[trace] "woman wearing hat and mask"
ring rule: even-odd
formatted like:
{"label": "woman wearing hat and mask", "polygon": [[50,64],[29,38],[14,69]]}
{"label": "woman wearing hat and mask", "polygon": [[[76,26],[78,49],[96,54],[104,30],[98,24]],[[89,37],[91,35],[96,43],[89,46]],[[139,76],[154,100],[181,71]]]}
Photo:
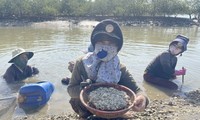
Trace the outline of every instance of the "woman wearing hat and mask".
{"label": "woman wearing hat and mask", "polygon": [[167,88],[172,89],[178,89],[178,85],[170,80],[176,78],[176,75],[185,75],[186,71],[185,67],[180,70],[175,70],[175,69],[177,62],[177,55],[181,55],[183,52],[187,50],[187,45],[189,41],[189,37],[188,39],[187,37],[182,35],[178,35],[170,44],[168,50],[160,54],[155,58],[153,60],[147,67],[143,76],[145,81],[154,84]]}
{"label": "woman wearing hat and mask", "polygon": [[80,88],[85,86],[87,84],[82,84],[84,80],[86,80],[88,84],[97,83],[113,83],[126,86],[136,93],[137,97],[136,98],[135,105],[133,108],[134,111],[142,111],[145,109],[149,102],[147,98],[143,93],[142,91],[137,85],[132,76],[129,72],[124,65],[120,64],[120,61],[118,57],[118,53],[122,47],[123,43],[123,38],[121,30],[119,26],[115,21],[107,19],[100,22],[94,29],[91,35],[91,42],[94,47],[94,52],[90,52],[85,55],[85,56],[81,58],[76,61],[70,82],[68,88],[68,92],[71,98],[70,103],[75,112],[82,118],[84,119],[91,115],[92,115],[82,104],[79,97],[81,90]]}
{"label": "woman wearing hat and mask", "polygon": [[28,64],[27,66],[28,60],[32,58],[34,54],[33,52],[27,52],[23,49],[21,48],[19,48],[15,50],[12,53],[12,59],[7,63],[13,63],[7,70],[3,76],[4,79],[9,83],[16,81],[20,81],[26,79],[27,77],[31,77],[31,76],[39,73],[39,70],[37,68],[29,66]]}

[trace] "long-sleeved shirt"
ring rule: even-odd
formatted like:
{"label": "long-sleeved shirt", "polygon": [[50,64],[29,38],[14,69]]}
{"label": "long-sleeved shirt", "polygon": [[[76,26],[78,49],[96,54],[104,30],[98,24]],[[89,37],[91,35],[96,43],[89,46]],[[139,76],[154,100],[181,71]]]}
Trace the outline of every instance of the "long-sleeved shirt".
{"label": "long-sleeved shirt", "polygon": [[166,51],[160,54],[154,59],[150,63],[147,67],[145,71],[147,73],[151,74],[153,76],[162,78],[167,80],[173,77],[175,70],[175,69],[177,62],[177,58],[176,56],[171,54],[169,51]]}
{"label": "long-sleeved shirt", "polygon": [[31,77],[33,75],[37,74],[39,72],[37,68],[33,67],[32,67],[28,65],[22,70],[18,68],[15,64],[12,64],[6,71],[4,75],[3,76],[4,79],[9,83],[16,81],[20,81],[26,79],[27,77]]}

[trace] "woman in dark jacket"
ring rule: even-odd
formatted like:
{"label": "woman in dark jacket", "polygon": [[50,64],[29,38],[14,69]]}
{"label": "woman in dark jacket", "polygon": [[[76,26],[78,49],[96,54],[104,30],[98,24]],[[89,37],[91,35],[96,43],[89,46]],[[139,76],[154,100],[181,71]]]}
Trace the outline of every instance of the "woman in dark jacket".
{"label": "woman in dark jacket", "polygon": [[126,86],[136,93],[136,97],[135,104],[133,108],[134,111],[142,111],[145,109],[149,102],[147,98],[143,93],[141,89],[138,86],[130,73],[126,68],[125,66],[121,64],[117,54],[119,54],[118,53],[122,47],[123,43],[123,38],[121,30],[119,26],[115,21],[111,20],[107,19],[109,20],[104,20],[99,23],[94,29],[91,36],[91,42],[94,47],[94,51],[88,53],[83,57],[77,60],[75,64],[74,68],[72,72],[72,76],[68,87],[68,92],[71,98],[70,103],[74,111],[79,115],[81,119],[85,119],[92,115],[92,113],[87,110],[83,105],[80,100],[80,95],[81,89],[83,86],[82,82],[86,80],[89,83],[113,83]]}
{"label": "woman in dark jacket", "polygon": [[3,76],[3,77],[6,81],[8,83],[12,83],[17,81],[21,81],[27,78],[37,74],[39,73],[39,70],[37,68],[33,67],[32,67],[29,65],[27,65],[28,61],[28,60],[32,58],[34,54],[33,52],[27,52],[22,48],[17,48],[19,49],[15,49],[12,53],[12,59],[7,63],[12,63],[12,65],[8,68]]}
{"label": "woman in dark jacket", "polygon": [[187,45],[189,41],[189,37],[188,39],[187,37],[182,35],[178,35],[171,43],[170,42],[169,49],[160,54],[155,58],[153,60],[147,67],[143,76],[145,81],[164,87],[171,89],[178,89],[178,86],[170,80],[176,78],[176,75],[185,75],[186,69],[176,70],[175,69],[177,62],[177,58],[176,56],[181,54],[185,51],[187,50]]}

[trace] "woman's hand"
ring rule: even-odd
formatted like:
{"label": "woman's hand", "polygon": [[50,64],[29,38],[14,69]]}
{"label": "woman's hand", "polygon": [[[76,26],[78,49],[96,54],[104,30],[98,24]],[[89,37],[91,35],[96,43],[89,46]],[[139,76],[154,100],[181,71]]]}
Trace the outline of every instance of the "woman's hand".
{"label": "woman's hand", "polygon": [[68,69],[72,74],[73,68],[74,70],[74,65],[75,65],[74,61],[70,61],[69,63],[68,61]]}
{"label": "woman's hand", "polygon": [[140,112],[144,111],[146,107],[146,97],[143,95],[136,95],[136,97],[134,105],[132,109],[134,110],[132,111]]}
{"label": "woman's hand", "polygon": [[39,73],[39,72],[38,68],[32,67],[32,74],[35,75]]}
{"label": "woman's hand", "polygon": [[185,75],[186,74],[186,70],[183,66],[181,70],[175,70],[175,75]]}

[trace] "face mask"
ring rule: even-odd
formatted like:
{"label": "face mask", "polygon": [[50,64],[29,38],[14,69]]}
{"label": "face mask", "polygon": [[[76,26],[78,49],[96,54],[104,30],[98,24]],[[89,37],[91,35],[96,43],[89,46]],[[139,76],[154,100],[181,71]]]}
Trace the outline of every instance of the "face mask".
{"label": "face mask", "polygon": [[98,42],[95,46],[95,51],[94,51],[98,58],[102,61],[106,62],[110,61],[113,57],[117,55],[117,47],[114,45],[107,45],[99,43]]}
{"label": "face mask", "polygon": [[14,60],[14,62],[15,64],[22,69],[26,67],[27,66],[28,60],[27,56],[24,54],[19,56]]}
{"label": "face mask", "polygon": [[176,55],[180,54],[182,51],[183,50],[179,48],[174,45],[171,45],[169,48],[169,49],[171,53],[171,54]]}

